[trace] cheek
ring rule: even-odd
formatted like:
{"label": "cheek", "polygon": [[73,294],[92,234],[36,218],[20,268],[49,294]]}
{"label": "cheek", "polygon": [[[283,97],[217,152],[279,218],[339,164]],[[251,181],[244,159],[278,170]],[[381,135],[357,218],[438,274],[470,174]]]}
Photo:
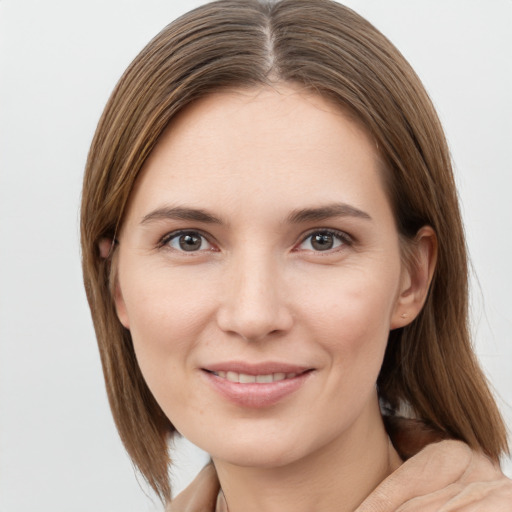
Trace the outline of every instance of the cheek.
{"label": "cheek", "polygon": [[143,272],[131,273],[129,279],[122,280],[122,292],[130,322],[130,328],[133,337],[142,339],[145,344],[153,345],[157,348],[159,343],[163,343],[162,349],[172,341],[180,345],[188,332],[195,332],[203,323],[205,316],[209,315],[210,301],[206,294],[202,292],[196,284],[205,282],[200,277],[190,280],[182,273],[174,272],[169,269],[147,269]]}
{"label": "cheek", "polygon": [[333,378],[345,382],[349,380],[354,387],[373,388],[380,369],[387,344],[392,314],[394,310],[398,289],[398,272],[382,273],[359,272],[355,271],[331,280],[329,286],[317,287],[314,293],[309,293],[304,299],[303,314],[306,328],[311,329],[311,334],[329,355]]}
{"label": "cheek", "polygon": [[208,316],[205,297],[197,297],[196,291],[187,286],[181,287],[179,283],[151,282],[145,279],[126,293],[127,309],[130,316],[130,330],[138,365],[151,392],[170,421],[179,432],[188,430],[188,418],[193,417],[195,426],[201,431],[208,427],[206,407],[202,398],[188,382],[192,365],[191,361],[197,341],[204,328],[204,318]]}
{"label": "cheek", "polygon": [[207,321],[211,316],[211,300],[204,294],[199,293],[198,287],[192,287],[186,278],[168,271],[154,270],[146,268],[143,272],[131,272],[126,276],[120,275],[121,289],[130,323],[130,331],[138,364],[149,387],[159,402],[179,399],[183,392],[171,395],[170,390],[183,381],[182,374],[191,366],[190,357]]}
{"label": "cheek", "polygon": [[377,333],[384,333],[386,337],[390,329],[391,320],[398,294],[398,272],[374,274],[362,270],[351,272],[343,272],[333,276],[328,280],[317,280],[317,285],[302,295],[301,301],[304,305],[302,313],[308,319],[308,323],[323,336],[325,342],[337,344],[342,334],[347,341],[351,338],[355,341],[373,337]]}

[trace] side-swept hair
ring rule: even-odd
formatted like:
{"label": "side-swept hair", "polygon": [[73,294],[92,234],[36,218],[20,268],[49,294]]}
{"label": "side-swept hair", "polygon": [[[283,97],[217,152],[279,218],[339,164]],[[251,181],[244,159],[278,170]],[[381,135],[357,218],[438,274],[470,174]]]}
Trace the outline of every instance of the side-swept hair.
{"label": "side-swept hair", "polygon": [[376,143],[385,167],[387,191],[403,243],[412,240],[420,227],[430,224],[438,235],[438,262],[424,309],[410,325],[391,332],[378,384],[379,396],[393,408],[405,402],[430,426],[483,451],[496,461],[507,448],[505,426],[472,349],[468,325],[468,268],[465,241],[448,148],[438,117],[418,77],[398,50],[371,24],[346,7],[329,0],[285,0],[274,2],[251,0],[219,0],[192,11],[170,24],[147,45],[122,76],[105,108],[91,146],[84,178],[81,217],[81,236],[84,280],[98,341],[110,404],[120,436],[134,463],[164,501],[170,498],[167,442],[174,429],[148,389],[138,366],[129,332],[118,321],[111,291],[111,258],[102,258],[98,249],[101,239],[114,239],[139,172],[166,127],[178,112],[195,100],[222,88],[255,87],[277,82],[291,82],[330,99],[358,119]]}

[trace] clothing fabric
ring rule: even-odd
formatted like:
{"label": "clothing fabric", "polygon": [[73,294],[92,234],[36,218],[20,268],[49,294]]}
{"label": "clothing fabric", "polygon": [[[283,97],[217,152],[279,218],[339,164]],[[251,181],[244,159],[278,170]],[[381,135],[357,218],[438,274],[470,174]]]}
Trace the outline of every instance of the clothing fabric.
{"label": "clothing fabric", "polygon": [[[210,463],[204,467],[192,483],[166,507],[166,512],[229,512],[217,476],[214,466]],[[440,441],[447,438],[447,436],[426,426],[423,422],[413,419],[409,419],[393,416],[385,417],[384,420],[389,437],[400,457],[404,461],[414,456],[426,446],[431,443]]]}

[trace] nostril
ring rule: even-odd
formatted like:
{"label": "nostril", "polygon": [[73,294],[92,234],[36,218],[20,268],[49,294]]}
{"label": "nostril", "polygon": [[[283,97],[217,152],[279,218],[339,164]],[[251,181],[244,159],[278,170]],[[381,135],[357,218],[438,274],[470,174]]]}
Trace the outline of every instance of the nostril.
{"label": "nostril", "polygon": [[292,324],[290,317],[287,312],[278,310],[278,308],[266,309],[261,308],[257,311],[255,308],[231,307],[233,308],[226,308],[218,312],[217,319],[217,324],[222,331],[236,335],[247,341],[257,341],[269,337],[275,337],[289,331]]}

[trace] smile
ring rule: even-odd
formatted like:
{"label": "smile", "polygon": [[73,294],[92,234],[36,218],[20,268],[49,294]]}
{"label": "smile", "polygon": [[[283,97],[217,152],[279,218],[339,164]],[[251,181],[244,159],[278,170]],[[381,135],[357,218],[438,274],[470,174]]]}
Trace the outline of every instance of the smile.
{"label": "smile", "polygon": [[219,371],[217,372],[210,372],[218,377],[225,379],[231,382],[244,384],[255,383],[270,383],[293,378],[297,376],[296,372],[288,373],[281,372],[256,375],[252,375],[244,373],[239,373],[232,371]]}
{"label": "smile", "polygon": [[207,385],[224,399],[236,406],[246,408],[262,408],[274,406],[299,390],[310,378],[315,370],[292,365],[276,364],[249,365],[242,363],[228,363],[202,369],[202,374],[206,379]]}

